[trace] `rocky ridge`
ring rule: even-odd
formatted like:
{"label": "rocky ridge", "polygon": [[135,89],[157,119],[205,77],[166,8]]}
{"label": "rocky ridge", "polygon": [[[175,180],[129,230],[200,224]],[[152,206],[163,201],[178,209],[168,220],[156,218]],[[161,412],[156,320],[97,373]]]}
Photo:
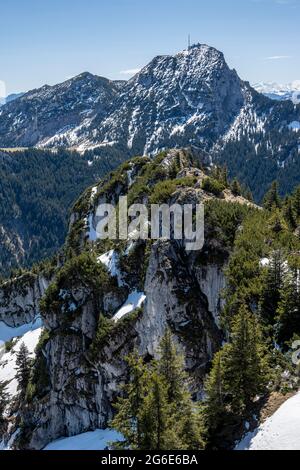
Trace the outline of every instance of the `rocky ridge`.
{"label": "rocky ridge", "polygon": [[[157,56],[128,82],[115,82],[86,73],[53,87],[46,86],[30,92],[1,108],[0,113],[0,147],[33,146],[56,148],[60,146],[72,147],[82,152],[97,149],[118,149],[131,155],[144,154],[154,154],[165,148],[193,146],[210,150],[212,159],[216,160],[230,141],[238,142],[245,136],[256,151],[257,139],[268,142],[274,153],[282,151],[282,142],[286,140],[285,132],[290,131],[289,140],[298,152],[298,137],[289,126],[300,121],[299,107],[289,101],[277,102],[258,93],[248,83],[241,80],[236,71],[229,68],[222,53],[214,48],[203,44],[198,44],[173,56]],[[291,145],[279,159],[280,163],[289,157]]]}
{"label": "rocky ridge", "polygon": [[[191,386],[195,398],[201,398],[203,391],[203,380],[213,354],[219,349],[224,338],[218,324],[222,303],[222,290],[225,284],[224,270],[230,255],[230,242],[224,243],[225,228],[217,225],[212,215],[214,210],[230,210],[237,230],[246,212],[258,209],[241,196],[235,197],[225,186],[207,191],[204,182],[208,177],[200,166],[198,157],[187,151],[173,151],[163,153],[153,160],[146,158],[136,158],[125,164],[96,186],[87,190],[74,207],[65,248],[65,261],[57,271],[45,293],[40,290],[34,294],[37,301],[42,296],[39,308],[33,303],[32,309],[27,309],[28,288],[24,279],[11,281],[9,302],[1,305],[0,320],[14,324],[22,318],[25,323],[32,312],[41,311],[44,327],[44,333],[39,345],[39,374],[44,380],[31,386],[34,392],[15,418],[15,423],[4,437],[6,441],[16,429],[20,429],[13,445],[20,449],[40,449],[50,442],[62,436],[71,436],[106,426],[113,413],[112,405],[120,392],[120,385],[129,378],[125,356],[135,348],[147,360],[157,354],[157,346],[167,326],[172,330],[174,337],[185,356],[186,368],[191,377]],[[208,206],[204,249],[191,252],[185,250],[185,241],[168,240],[148,241],[129,240],[116,242],[96,240],[94,236],[97,206],[101,201],[115,202],[120,195],[127,195],[130,202],[182,203],[188,202],[194,205],[202,201]],[[20,283],[23,290],[21,307],[17,287]],[[9,304],[11,320],[7,319],[6,309]],[[2,285],[0,299],[4,298]]]}

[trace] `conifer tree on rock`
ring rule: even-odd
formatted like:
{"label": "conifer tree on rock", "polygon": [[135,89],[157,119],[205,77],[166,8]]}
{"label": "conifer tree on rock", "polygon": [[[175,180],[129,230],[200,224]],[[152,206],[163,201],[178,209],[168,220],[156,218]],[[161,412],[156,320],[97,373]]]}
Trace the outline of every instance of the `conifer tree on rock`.
{"label": "conifer tree on rock", "polygon": [[271,210],[275,208],[280,208],[281,206],[281,201],[278,190],[278,185],[277,181],[274,181],[271,186],[269,190],[266,194],[264,200],[264,208],[268,210]]}
{"label": "conifer tree on rock", "polygon": [[225,392],[229,395],[230,399],[231,408],[234,413],[243,413],[249,406],[256,395],[264,391],[268,381],[267,353],[263,341],[261,329],[257,319],[254,315],[249,313],[246,307],[242,306],[238,314],[233,320],[230,341],[223,349],[224,359]]}
{"label": "conifer tree on rock", "polygon": [[201,431],[202,425],[201,418],[198,407],[193,402],[188,387],[188,377],[184,369],[184,356],[178,350],[172,338],[171,330],[167,329],[161,341],[159,350],[160,354],[160,359],[157,364],[158,373],[163,377],[167,386],[168,402],[171,407],[173,407],[176,418],[178,435],[185,444],[185,449],[201,449],[203,446]]}
{"label": "conifer tree on rock", "polygon": [[245,305],[242,305],[238,313],[232,321],[232,326],[229,341],[214,358],[213,366],[206,383],[206,390],[207,396],[205,414],[210,433],[214,433],[226,420],[229,415],[243,416],[249,409],[255,396],[265,392],[269,378],[268,354],[264,343],[260,326],[256,317],[248,311]]}
{"label": "conifer tree on rock", "polygon": [[149,382],[148,373],[142,359],[138,356],[137,352],[135,352],[127,358],[128,365],[130,370],[130,382],[123,387],[124,397],[120,397],[115,406],[117,412],[110,425],[124,436],[124,441],[118,444],[118,448],[129,448],[133,450],[142,449],[142,442],[143,434],[141,413],[147,391],[147,386]]}
{"label": "conifer tree on rock", "polygon": [[278,342],[283,345],[291,339],[295,335],[299,335],[300,333],[300,264],[299,260],[294,260],[290,268],[281,291],[281,295],[282,299],[278,307],[278,323],[277,327],[278,333]]}
{"label": "conifer tree on rock", "polygon": [[293,207],[295,211],[297,219],[298,218],[300,217],[300,186],[298,186],[295,191],[293,195]]}
{"label": "conifer tree on rock", "polygon": [[187,379],[187,375],[184,371],[184,360],[183,355],[179,353],[172,339],[171,331],[167,329],[161,341],[159,349],[160,359],[158,362],[158,371],[164,378],[168,386],[168,398],[169,402],[175,401],[178,406],[181,404],[185,391],[184,383]]}
{"label": "conifer tree on rock", "polygon": [[152,450],[175,450],[184,449],[184,446],[177,431],[176,415],[173,413],[173,409],[168,400],[168,386],[164,378],[155,371],[153,371],[149,378],[150,378],[149,387],[147,395],[145,398],[141,412],[143,426],[144,430],[143,436],[143,441],[141,449]]}
{"label": "conifer tree on rock", "polygon": [[288,224],[288,225],[291,229],[295,229],[297,226],[296,216],[295,215],[293,206],[292,201],[289,197],[284,208],[284,217]]}
{"label": "conifer tree on rock", "polygon": [[231,190],[234,196],[240,196],[242,193],[242,189],[240,184],[236,178],[235,178],[232,183],[231,186]]}
{"label": "conifer tree on rock", "polygon": [[224,357],[222,350],[215,354],[212,365],[211,371],[206,381],[205,387],[206,395],[206,404],[205,411],[206,425],[211,432],[215,432],[224,421],[226,413],[225,396],[225,386],[224,367],[223,363]]}
{"label": "conifer tree on rock", "polygon": [[110,425],[124,436],[124,441],[115,445],[116,448],[125,448],[145,450],[176,450],[181,449],[194,450],[203,448],[201,417],[197,405],[193,403],[191,395],[188,389],[187,376],[184,370],[184,363],[183,356],[179,354],[173,342],[171,332],[167,330],[160,344],[160,359],[147,364],[135,353],[128,358],[130,373],[130,382],[123,387],[124,396],[118,399],[116,406],[117,413]]}
{"label": "conifer tree on rock", "polygon": [[0,382],[0,426],[3,421],[4,417],[4,412],[9,401],[9,396],[6,390],[7,386],[6,383],[2,382]]}
{"label": "conifer tree on rock", "polygon": [[279,303],[281,299],[281,294],[284,283],[285,276],[286,272],[285,261],[282,250],[275,250],[270,257],[269,264],[265,278],[263,284],[262,298],[260,308],[260,313],[263,320],[268,324],[274,325],[276,319],[276,315]]}
{"label": "conifer tree on rock", "polygon": [[24,343],[22,343],[18,352],[16,356],[16,377],[18,381],[18,389],[20,398],[25,398],[26,394],[27,387],[29,383],[32,363],[28,349]]}

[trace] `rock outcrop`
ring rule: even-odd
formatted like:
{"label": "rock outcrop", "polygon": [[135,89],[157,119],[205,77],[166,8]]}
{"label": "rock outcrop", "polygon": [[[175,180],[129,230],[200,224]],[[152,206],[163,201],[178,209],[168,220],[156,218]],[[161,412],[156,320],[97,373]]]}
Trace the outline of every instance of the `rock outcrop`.
{"label": "rock outcrop", "polygon": [[4,322],[6,325],[14,328],[31,323],[40,315],[39,303],[49,285],[50,281],[46,279],[43,275],[38,275],[31,273],[27,273],[12,280],[7,281],[0,286],[0,321]]}
{"label": "rock outcrop", "polygon": [[[120,391],[120,387],[128,378],[126,356],[135,349],[147,360],[158,355],[157,347],[166,328],[170,328],[179,347],[184,353],[186,368],[191,378],[191,389],[195,398],[200,398],[203,392],[203,381],[212,357],[222,344],[223,336],[219,326],[219,319],[222,303],[222,290],[225,284],[224,272],[231,248],[215,238],[215,224],[207,220],[204,248],[194,251],[186,251],[186,240],[136,240],[104,241],[95,239],[96,210],[100,202],[117,202],[118,195],[127,195],[130,202],[170,202],[211,204],[209,212],[213,211],[214,204],[226,209],[226,205],[235,205],[243,209],[248,206],[255,211],[255,206],[241,197],[235,199],[228,189],[216,196],[201,188],[207,175],[197,167],[197,159],[187,151],[170,151],[159,155],[155,160],[137,158],[124,165],[111,176],[86,192],[74,207],[69,234],[65,248],[65,261],[54,277],[40,304],[46,335],[40,347],[41,373],[45,379],[42,384],[35,384],[35,393],[16,419],[16,427],[21,416],[26,425],[15,441],[15,448],[40,449],[58,437],[75,435],[98,428],[105,428],[113,414],[113,404]],[[46,286],[40,278],[32,278],[31,288],[24,287],[25,283],[20,284],[21,293],[10,294],[1,315],[8,315],[10,309],[15,312],[17,322],[19,303],[21,313],[28,304],[28,319],[38,308],[36,304]]]}

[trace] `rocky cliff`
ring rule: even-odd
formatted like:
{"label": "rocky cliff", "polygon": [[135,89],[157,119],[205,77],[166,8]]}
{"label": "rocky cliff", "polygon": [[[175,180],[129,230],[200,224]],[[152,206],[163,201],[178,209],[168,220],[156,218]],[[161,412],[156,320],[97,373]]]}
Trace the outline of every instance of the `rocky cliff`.
{"label": "rocky cliff", "polygon": [[[244,198],[234,196],[229,189],[210,178],[217,185],[209,190],[207,174],[200,168],[199,155],[193,155],[186,151],[172,151],[161,154],[153,160],[146,158],[136,158],[125,164],[95,187],[88,189],[76,204],[71,219],[69,233],[65,247],[65,260],[63,266],[58,269],[40,304],[45,330],[38,349],[39,375],[44,379],[30,385],[33,390],[26,404],[22,405],[11,430],[20,428],[14,444],[16,448],[40,449],[56,438],[73,435],[98,428],[105,428],[113,412],[113,404],[120,391],[120,386],[129,377],[125,357],[135,348],[147,361],[157,354],[157,346],[167,326],[171,329],[175,339],[185,356],[186,368],[191,378],[191,386],[195,399],[200,399],[203,392],[203,380],[213,355],[220,347],[223,337],[219,322],[225,278],[224,272],[230,253],[232,243],[224,225],[217,217],[218,211],[228,214],[233,232],[240,226],[246,210],[258,210]],[[190,203],[194,205],[203,201],[206,208],[204,248],[197,251],[186,251],[186,240],[134,240],[132,236],[122,241],[97,240],[95,229],[97,221],[97,208],[100,202],[116,202],[120,195],[127,195],[129,203]],[[7,305],[11,312],[10,324],[15,324],[18,317],[19,294],[11,292]],[[30,291],[32,302],[42,294],[40,280],[35,279],[35,287]],[[25,288],[22,299],[29,295]]]}
{"label": "rocky cliff", "polygon": [[0,321],[10,327],[15,328],[34,322],[40,313],[39,303],[45,292],[50,282],[45,276],[31,273],[26,273],[14,279],[7,281],[0,285]]}

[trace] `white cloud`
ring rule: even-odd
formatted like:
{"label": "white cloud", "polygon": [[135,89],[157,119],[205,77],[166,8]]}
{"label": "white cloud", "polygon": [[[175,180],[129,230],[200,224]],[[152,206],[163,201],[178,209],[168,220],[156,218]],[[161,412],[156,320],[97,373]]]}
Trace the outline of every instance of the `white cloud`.
{"label": "white cloud", "polygon": [[275,56],[271,56],[264,58],[267,60],[279,60],[290,59],[293,57],[286,55],[279,55]]}
{"label": "white cloud", "polygon": [[142,68],[133,68],[135,69],[131,69],[120,71],[120,74],[125,75],[134,75],[138,73],[141,69]]}

